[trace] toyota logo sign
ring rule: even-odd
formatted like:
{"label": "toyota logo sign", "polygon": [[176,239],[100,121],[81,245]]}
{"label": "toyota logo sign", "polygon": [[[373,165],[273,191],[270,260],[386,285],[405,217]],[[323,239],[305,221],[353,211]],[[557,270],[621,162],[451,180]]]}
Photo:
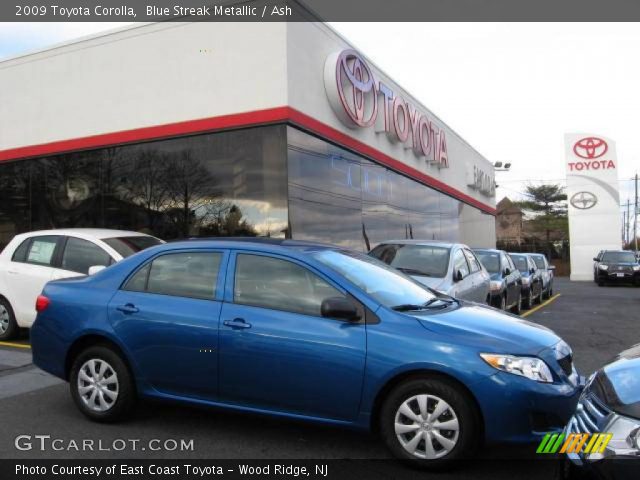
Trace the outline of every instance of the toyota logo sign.
{"label": "toyota logo sign", "polygon": [[586,159],[593,159],[601,157],[606,154],[608,150],[608,146],[605,140],[597,137],[586,137],[575,143],[573,149],[574,153],[579,157]]}
{"label": "toyota logo sign", "polygon": [[598,200],[596,196],[590,192],[582,191],[576,193],[571,197],[570,202],[574,208],[582,210],[586,210],[592,208],[597,204]]}
{"label": "toyota logo sign", "polygon": [[445,168],[449,166],[447,143],[444,130],[438,128],[432,119],[413,104],[395,92],[381,80],[376,79],[373,71],[362,56],[352,48],[330,54],[325,63],[324,80],[326,93],[333,110],[340,120],[350,128],[374,128],[378,132],[385,132],[388,139],[392,142],[406,145],[406,149],[412,149],[416,156],[423,157],[440,168]]}

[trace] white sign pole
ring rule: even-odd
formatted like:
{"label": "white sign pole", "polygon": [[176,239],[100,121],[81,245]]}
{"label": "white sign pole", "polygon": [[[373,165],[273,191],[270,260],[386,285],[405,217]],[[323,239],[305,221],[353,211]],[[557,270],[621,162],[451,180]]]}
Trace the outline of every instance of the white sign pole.
{"label": "white sign pole", "polygon": [[571,265],[571,280],[581,281],[594,280],[593,259],[600,250],[621,248],[620,232],[621,228],[617,160],[615,142],[604,137],[591,134],[565,134],[565,143],[568,207]]}

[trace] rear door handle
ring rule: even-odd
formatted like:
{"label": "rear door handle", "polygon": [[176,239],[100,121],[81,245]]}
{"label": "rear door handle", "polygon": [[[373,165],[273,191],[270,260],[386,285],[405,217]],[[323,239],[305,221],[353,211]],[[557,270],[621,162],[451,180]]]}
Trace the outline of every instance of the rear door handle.
{"label": "rear door handle", "polygon": [[231,327],[233,329],[246,329],[251,328],[251,324],[246,322],[245,323],[245,319],[237,318],[233,320],[227,320],[223,322],[225,326]]}
{"label": "rear door handle", "polygon": [[139,309],[132,304],[128,303],[129,304],[117,306],[116,309],[126,314],[131,314],[139,312]]}
{"label": "rear door handle", "polygon": [[18,274],[20,272],[9,270],[8,269],[7,273],[14,275]]}

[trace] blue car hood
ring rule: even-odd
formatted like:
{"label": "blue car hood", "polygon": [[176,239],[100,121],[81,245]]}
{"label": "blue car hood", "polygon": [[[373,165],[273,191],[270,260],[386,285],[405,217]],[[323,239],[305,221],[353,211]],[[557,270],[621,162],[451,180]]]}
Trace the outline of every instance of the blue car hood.
{"label": "blue car hood", "polygon": [[545,327],[502,312],[496,309],[468,302],[462,302],[461,307],[439,313],[427,313],[417,312],[413,314],[426,329],[444,335],[452,342],[458,341],[490,353],[531,354],[537,354],[543,350],[557,344],[561,339],[552,331]]}

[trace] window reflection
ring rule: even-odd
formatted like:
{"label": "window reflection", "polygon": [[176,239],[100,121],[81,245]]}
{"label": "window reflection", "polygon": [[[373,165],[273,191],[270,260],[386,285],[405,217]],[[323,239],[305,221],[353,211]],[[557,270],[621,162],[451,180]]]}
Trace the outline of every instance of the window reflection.
{"label": "window reflection", "polygon": [[289,126],[288,132],[289,213],[293,238],[324,241],[366,251],[374,247],[381,242],[393,239],[438,239],[455,241],[459,239],[459,202],[452,198],[361,157]]}
{"label": "window reflection", "polygon": [[286,126],[280,125],[202,135],[58,155],[40,159],[22,160],[0,165],[0,246],[4,246],[17,233],[41,229],[73,227],[99,227],[140,231],[168,240],[196,236],[264,236],[283,237],[288,235],[286,176]]}

